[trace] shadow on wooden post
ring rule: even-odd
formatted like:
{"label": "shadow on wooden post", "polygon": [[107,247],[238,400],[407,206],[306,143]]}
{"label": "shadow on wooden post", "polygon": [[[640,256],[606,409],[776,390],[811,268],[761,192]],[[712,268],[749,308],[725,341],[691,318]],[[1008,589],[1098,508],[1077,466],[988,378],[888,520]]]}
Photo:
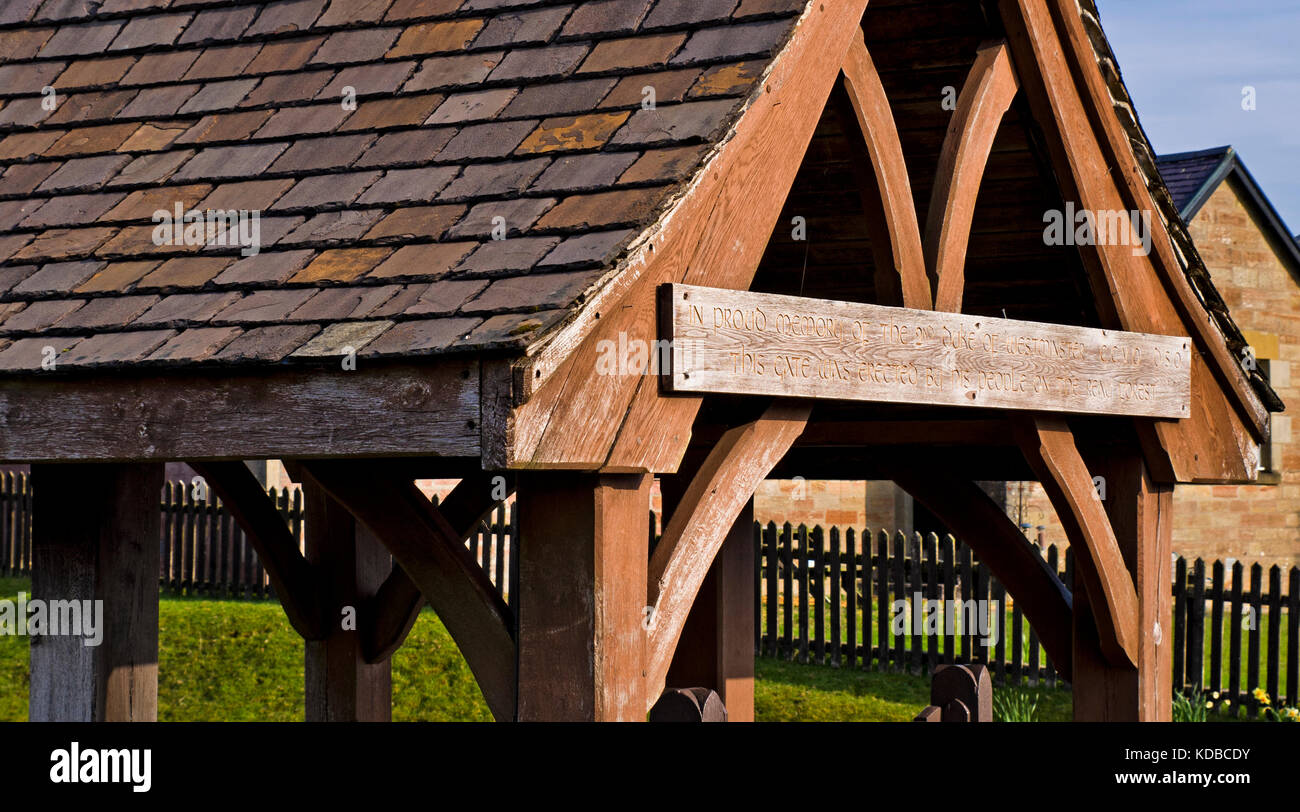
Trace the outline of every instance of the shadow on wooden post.
{"label": "shadow on wooden post", "polygon": [[932,682],[931,705],[924,709],[914,720],[922,722],[992,722],[992,686],[988,669],[982,664],[969,665],[941,665],[935,669]]}
{"label": "shadow on wooden post", "polygon": [[671,689],[665,692],[650,710],[648,718],[650,722],[727,722],[727,711],[719,694],[711,689],[698,687],[687,689]]}

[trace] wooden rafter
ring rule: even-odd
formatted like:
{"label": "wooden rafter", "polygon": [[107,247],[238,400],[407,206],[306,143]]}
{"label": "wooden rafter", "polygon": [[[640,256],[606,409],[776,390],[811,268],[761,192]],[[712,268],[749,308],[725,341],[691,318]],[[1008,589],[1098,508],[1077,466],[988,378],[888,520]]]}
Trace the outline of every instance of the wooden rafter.
{"label": "wooden rafter", "polygon": [[318,574],[303,556],[293,535],[260,483],[246,465],[239,461],[189,461],[190,465],[219,497],[255,549],[262,564],[292,626],[305,640],[321,640],[326,636],[325,625],[324,589]]}
{"label": "wooden rafter", "polygon": [[1069,591],[1006,513],[973,482],[932,467],[902,465],[897,468],[894,475],[897,484],[928,508],[970,547],[1016,598],[1038,635],[1057,670],[1069,681],[1072,668],[1072,599]]}
{"label": "wooden rafter", "polygon": [[[386,659],[402,645],[426,601],[419,588],[400,565],[396,565],[375,596],[371,608],[362,619],[362,646],[366,662],[375,663]],[[498,502],[496,476],[504,476],[506,480],[506,494],[513,492],[513,475],[480,472],[464,477],[436,508],[463,543]]]}
{"label": "wooden rafter", "polygon": [[412,482],[389,470],[382,461],[351,461],[319,460],[301,462],[307,474],[342,504],[383,543],[427,599],[460,648],[495,718],[503,721],[514,717],[516,692],[515,618],[453,527]]}
{"label": "wooden rafter", "polygon": [[934,310],[960,312],[964,289],[965,260],[976,201],[993,142],[1004,117],[1020,87],[1004,40],[982,44],[957,101],[957,107],[945,137],[929,205],[925,230],[924,251],[927,271],[935,292]]}
{"label": "wooden rafter", "polygon": [[926,274],[924,253],[907,169],[904,159],[899,134],[886,93],[862,35],[860,31],[854,36],[843,65],[843,85],[851,104],[870,156],[890,240],[894,270],[899,276],[904,307],[928,310],[932,308],[931,288]]}
{"label": "wooden rafter", "polygon": [[1139,636],[1137,595],[1132,577],[1127,569],[1115,534],[1091,475],[1078,451],[1072,432],[1064,419],[1052,417],[1027,417],[1017,420],[1017,434],[1021,449],[1052,502],[1074,549],[1076,567],[1083,580],[1095,615],[1102,652],[1110,662],[1119,665],[1136,665],[1138,661]]}
{"label": "wooden rafter", "polygon": [[813,407],[799,401],[779,401],[770,406],[759,419],[728,431],[704,460],[670,517],[651,559],[648,573],[649,603],[653,610],[646,654],[646,697],[657,698],[663,690],[665,678],[690,609],[717,554],[736,519],[757,488],[802,432]]}

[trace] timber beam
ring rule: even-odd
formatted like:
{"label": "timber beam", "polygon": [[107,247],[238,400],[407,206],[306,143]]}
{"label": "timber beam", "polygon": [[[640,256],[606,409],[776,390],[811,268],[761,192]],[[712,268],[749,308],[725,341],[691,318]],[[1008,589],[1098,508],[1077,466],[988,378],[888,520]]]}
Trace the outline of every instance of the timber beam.
{"label": "timber beam", "polygon": [[[390,552],[427,599],[459,647],[476,679],[494,717],[502,721],[514,717],[516,701],[516,626],[514,616],[463,542],[462,536],[412,482],[387,469],[381,461],[301,460],[303,471],[353,514]],[[406,604],[398,604],[409,610],[409,593]]]}
{"label": "timber beam", "polygon": [[239,461],[190,461],[189,464],[218,496],[239,525],[256,551],[273,587],[292,626],[305,640],[316,641],[326,638],[325,592],[320,573],[304,558],[297,541],[260,483],[246,465]]}

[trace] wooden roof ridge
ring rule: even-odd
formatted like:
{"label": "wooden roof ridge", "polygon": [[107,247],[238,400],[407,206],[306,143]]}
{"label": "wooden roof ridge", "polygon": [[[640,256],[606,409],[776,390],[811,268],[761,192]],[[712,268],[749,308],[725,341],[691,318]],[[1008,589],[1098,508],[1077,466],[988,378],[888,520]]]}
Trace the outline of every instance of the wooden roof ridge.
{"label": "wooden roof ridge", "polygon": [[[1131,96],[1123,79],[1118,62],[1102,27],[1101,16],[1094,0],[1072,0],[1077,6],[1112,102],[1112,109],[1127,135],[1133,158],[1145,177],[1148,191],[1156,205],[1156,211],[1174,243],[1187,280],[1225,342],[1230,355],[1235,358],[1243,358],[1249,345],[1217,289],[1159,169],[1157,155],[1141,123]],[[1259,369],[1248,370],[1235,363],[1232,370],[1221,369],[1225,375],[1245,375],[1254,393],[1269,412],[1281,412],[1286,406]]]}

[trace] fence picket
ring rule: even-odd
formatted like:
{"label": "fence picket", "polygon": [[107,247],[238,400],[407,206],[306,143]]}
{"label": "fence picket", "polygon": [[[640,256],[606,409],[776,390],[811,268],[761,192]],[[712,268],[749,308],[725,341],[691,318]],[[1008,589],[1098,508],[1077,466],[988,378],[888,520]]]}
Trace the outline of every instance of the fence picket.
{"label": "fence picket", "polygon": [[1205,579],[1205,563],[1202,558],[1197,558],[1193,568],[1188,620],[1187,665],[1187,677],[1193,690],[1199,693],[1204,686],[1204,673],[1203,660],[1205,603],[1204,599]]}
{"label": "fence picket", "polygon": [[[829,604],[832,608],[830,612],[830,663],[832,667],[839,668],[841,664],[842,645],[841,610],[842,605],[841,596],[842,577],[841,542],[839,528],[833,526],[829,533],[830,552],[829,557],[829,576],[828,580],[830,587]],[[828,603],[823,600],[820,604]]]}
{"label": "fence picket", "polygon": [[857,539],[854,528],[849,527],[845,534],[845,571],[844,575],[846,612],[845,616],[846,626],[845,632],[847,640],[847,664],[850,669],[856,668],[858,655],[858,626],[857,617],[858,575]]}

